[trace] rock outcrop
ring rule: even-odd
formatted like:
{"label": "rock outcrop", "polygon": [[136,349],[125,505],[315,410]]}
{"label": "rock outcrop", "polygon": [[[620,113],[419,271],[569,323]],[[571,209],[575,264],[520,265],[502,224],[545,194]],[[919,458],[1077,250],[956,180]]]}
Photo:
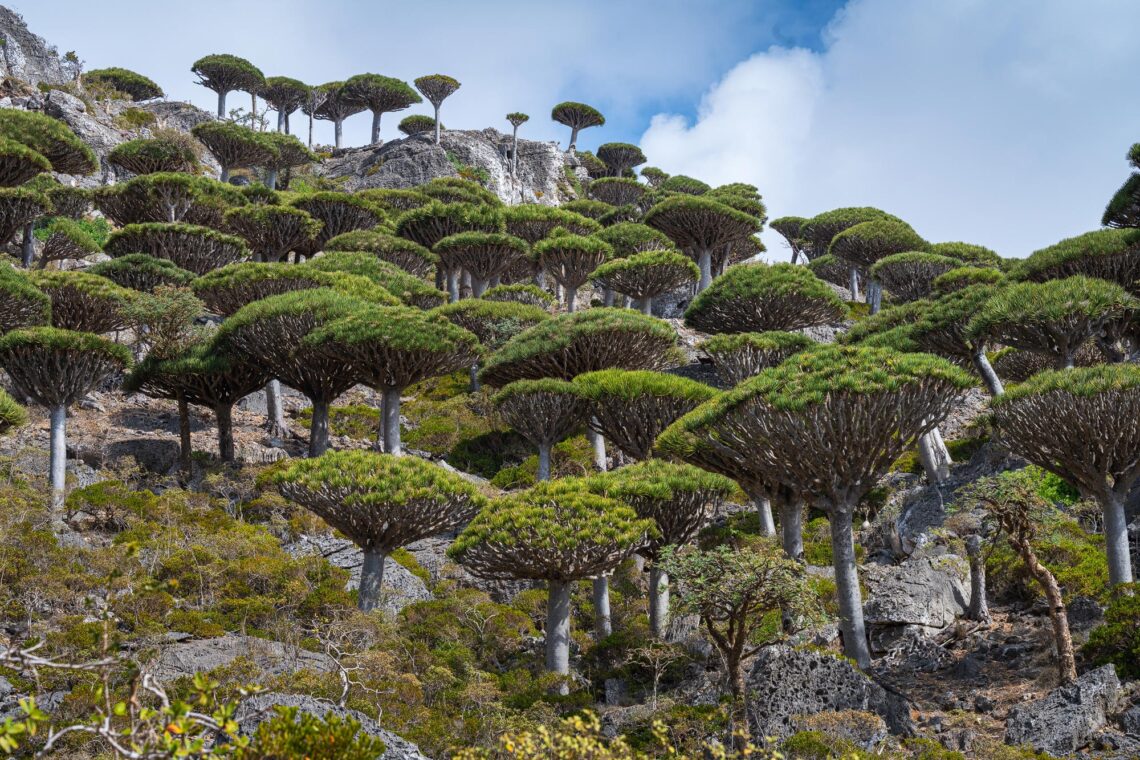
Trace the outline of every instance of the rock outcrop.
{"label": "rock outcrop", "polygon": [[892,642],[908,629],[918,627],[920,633],[932,632],[950,625],[968,609],[970,598],[968,565],[962,558],[948,554],[939,556],[912,558],[899,565],[869,565],[865,568],[863,580],[867,590],[864,615],[873,648],[877,651],[889,651]]}
{"label": "rock outcrop", "polygon": [[267,677],[304,670],[330,672],[337,668],[332,657],[274,641],[235,634],[227,634],[220,637],[182,641],[167,647],[147,669],[159,682],[168,683],[180,677],[187,676],[225,666],[240,658],[248,660]]}
{"label": "rock outcrop", "polygon": [[63,84],[69,80],[58,52],[42,38],[31,33],[20,14],[0,5],[0,59],[3,63],[3,77],[18,80],[34,87],[40,83]]}
{"label": "rock outcrop", "polygon": [[249,697],[240,704],[235,714],[235,718],[244,734],[253,734],[260,723],[273,716],[273,708],[278,706],[296,708],[302,712],[322,717],[331,714],[341,718],[351,718],[359,722],[363,731],[368,734],[379,738],[385,745],[385,750],[377,760],[429,760],[417,746],[393,733],[382,729],[377,722],[361,712],[341,707],[331,702],[303,695],[269,692],[265,692]]}
{"label": "rock outcrop", "polygon": [[1115,709],[1120,693],[1120,683],[1112,665],[1105,665],[1082,675],[1074,684],[1059,687],[1040,700],[1017,706],[1010,710],[1007,720],[1006,743],[1016,745],[1028,744],[1038,751],[1063,757],[1088,745],[1095,735],[1107,722],[1107,716]]}

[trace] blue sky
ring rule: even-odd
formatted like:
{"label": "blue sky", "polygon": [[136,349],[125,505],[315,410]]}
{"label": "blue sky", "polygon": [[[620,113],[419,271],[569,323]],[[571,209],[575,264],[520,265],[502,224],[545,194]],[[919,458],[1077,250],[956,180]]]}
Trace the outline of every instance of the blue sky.
{"label": "blue sky", "polygon": [[[215,96],[194,83],[188,67],[199,56],[216,51],[248,57],[266,71],[318,83],[370,71],[408,79],[434,71],[459,77],[464,86],[444,104],[443,121],[452,128],[507,128],[503,114],[519,109],[532,115],[521,136],[566,141],[568,130],[548,120],[550,106],[562,100],[586,100],[607,114],[607,126],[582,133],[581,148],[609,141],[639,142],[655,166],[714,182],[747,181],[760,187],[772,215],[811,215],[836,206],[874,205],[901,216],[930,241],[961,240],[985,244],[1008,256],[1022,256],[1062,238],[1097,228],[1105,202],[1129,174],[1124,154],[1140,137],[1140,98],[1132,97],[1140,64],[1138,0],[596,0],[580,2],[434,0],[354,2],[346,0],[200,0],[180,3],[133,0],[14,0],[33,30],[64,50],[75,49],[91,68],[118,64],[148,74],[173,97],[213,110]],[[368,115],[347,122],[345,142],[360,145],[367,139]],[[764,234],[773,259],[786,257],[777,235]],[[399,114],[384,117],[383,138],[395,138]],[[331,126],[318,126],[318,140],[331,141]],[[230,104],[246,106],[249,99],[236,94]]]}

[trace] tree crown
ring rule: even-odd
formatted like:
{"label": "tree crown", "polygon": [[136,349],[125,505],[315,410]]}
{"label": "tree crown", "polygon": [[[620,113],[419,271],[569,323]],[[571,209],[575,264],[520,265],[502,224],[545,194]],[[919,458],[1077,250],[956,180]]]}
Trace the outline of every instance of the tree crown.
{"label": "tree crown", "polygon": [[647,396],[676,398],[701,404],[719,394],[717,390],[703,383],[680,376],[662,372],[646,370],[604,369],[580,374],[572,380],[583,397],[594,401],[607,400],[631,400]]}
{"label": "tree crown", "polygon": [[164,96],[164,92],[154,81],[143,75],[128,69],[117,67],[112,67],[87,71],[82,78],[89,84],[102,84],[127,95],[135,102],[147,100]]}
{"label": "tree crown", "polygon": [[690,327],[707,332],[750,332],[778,329],[792,329],[841,320],[847,315],[847,307],[831,288],[806,268],[784,263],[771,265],[756,263],[733,266],[696,297],[685,312],[685,322]]}
{"label": "tree crown", "polygon": [[584,128],[605,125],[605,119],[601,112],[589,105],[577,102],[567,101],[554,106],[551,113],[552,120],[573,128]]}
{"label": "tree crown", "polygon": [[53,171],[63,174],[86,175],[98,169],[99,163],[92,149],[85,143],[64,123],[41,113],[7,108],[0,110],[0,137],[18,142],[47,159]]}
{"label": "tree crown", "polygon": [[997,284],[1003,282],[1005,278],[1001,271],[992,268],[971,266],[960,266],[951,269],[939,275],[931,283],[934,294],[939,295],[946,295],[954,291],[977,284]]}
{"label": "tree crown", "polygon": [[[406,117],[401,120],[398,125],[399,131],[408,136],[413,136],[421,134],[426,134],[434,130],[434,120],[432,117],[420,114],[414,114]],[[440,129],[444,129],[442,123]]]}
{"label": "tree crown", "polygon": [[192,64],[191,71],[199,77],[199,84],[219,93],[235,90],[257,91],[265,82],[265,77],[259,69],[246,59],[229,54],[213,54],[202,57]]}
{"label": "tree crown", "polygon": [[461,84],[457,79],[443,74],[431,74],[414,79],[415,86],[434,106],[438,107],[440,103],[460,88]]}

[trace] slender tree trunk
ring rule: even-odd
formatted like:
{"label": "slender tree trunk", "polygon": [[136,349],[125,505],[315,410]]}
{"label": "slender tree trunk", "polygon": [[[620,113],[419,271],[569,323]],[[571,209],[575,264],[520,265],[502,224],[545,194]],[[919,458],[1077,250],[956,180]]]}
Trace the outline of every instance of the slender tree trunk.
{"label": "slender tree trunk", "polygon": [[290,121],[289,114],[285,112],[284,117],[284,132],[287,134],[291,134],[290,129]]}
{"label": "slender tree trunk", "polygon": [[567,313],[574,313],[576,308],[577,289],[572,289],[568,287],[565,290],[567,310]]}
{"label": "slender tree trunk", "polygon": [[731,653],[726,656],[726,665],[733,702],[732,712],[733,732],[732,743],[735,750],[742,752],[750,741],[750,732],[748,724],[746,690],[743,676],[741,658],[737,653]]}
{"label": "slender tree trunk", "polygon": [[225,105],[227,92],[223,91],[218,92],[218,98],[217,115],[218,119],[224,119],[226,115]]}
{"label": "slender tree trunk", "polygon": [[469,368],[470,378],[469,389],[471,393],[478,392],[481,388],[481,384],[478,376],[479,366],[477,363],[473,363]]}
{"label": "slender tree trunk", "polygon": [[1004,388],[1002,382],[986,356],[983,344],[975,349],[972,358],[973,363],[987,390],[991,396],[996,397],[1004,393]]}
{"label": "slender tree trunk", "polygon": [[603,291],[603,305],[606,307],[613,307],[614,305],[615,294],[613,290],[607,287]]}
{"label": "slender tree trunk", "polygon": [[547,442],[541,442],[538,446],[538,465],[537,480],[542,481],[550,480],[551,476],[551,453],[552,445]]}
{"label": "slender tree trunk", "polygon": [[188,477],[191,473],[192,459],[191,429],[188,403],[184,397],[179,396],[177,400],[179,424],[180,452],[180,468],[183,475]]}
{"label": "slender tree trunk", "polygon": [[378,145],[380,142],[380,138],[381,120],[382,112],[378,111],[374,111],[373,114],[371,134],[371,145]]}
{"label": "slender tree trunk", "polygon": [[966,616],[970,620],[987,623],[991,621],[987,600],[985,560],[982,548],[982,538],[976,534],[967,536],[965,544],[970,566],[971,597]]}
{"label": "slender tree trunk", "polygon": [[698,283],[697,292],[702,292],[710,285],[712,278],[712,260],[711,251],[707,250],[703,250],[699,253],[698,260],[698,264],[700,272],[700,278]]}
{"label": "slender tree trunk", "polygon": [[604,639],[612,634],[612,622],[609,591],[609,581],[608,576],[602,575],[592,580],[592,597],[595,613],[595,635],[598,640]]}
{"label": "slender tree trunk", "polygon": [[328,426],[330,407],[330,401],[323,399],[312,399],[312,419],[310,429],[310,438],[308,452],[309,457],[319,457],[327,451],[328,447],[329,431]]}
{"label": "slender tree trunk", "polygon": [[277,131],[287,133],[286,120],[286,114],[284,109],[278,109],[277,126]]}
{"label": "slender tree trunk", "polygon": [[283,409],[281,384],[279,380],[271,379],[265,388],[267,412],[267,424],[269,435],[273,437],[284,437],[287,431]]}
{"label": "slender tree trunk", "polygon": [[459,284],[459,272],[453,269],[447,270],[446,280],[447,288],[449,295],[449,302],[454,303],[460,301]]}
{"label": "slender tree trunk", "polygon": [[51,409],[50,414],[50,479],[53,511],[59,512],[63,510],[66,494],[66,406],[62,404]]}
{"label": "slender tree trunk", "polygon": [[224,183],[228,182],[229,178],[229,167],[222,166],[220,173],[219,180],[220,182]]}
{"label": "slender tree trunk", "polygon": [[270,190],[276,190],[277,185],[278,169],[267,169],[266,184]]}
{"label": "slender tree trunk", "polygon": [[757,512],[761,534],[768,537],[772,537],[776,535],[776,529],[771,508],[770,500],[764,497],[754,496],[753,501]]}
{"label": "slender tree trunk", "polygon": [[386,554],[379,550],[365,548],[364,552],[358,596],[358,606],[360,610],[367,612],[377,608],[382,598],[382,586],[384,566]]}
{"label": "slender tree trunk", "polygon": [[308,115],[308,148],[311,149],[313,145],[313,140],[314,118],[311,111]]}
{"label": "slender tree trunk", "polygon": [[918,449],[919,457],[929,482],[935,485],[941,484],[949,479],[949,466],[952,462],[949,452],[936,427],[919,438],[918,443]]}
{"label": "slender tree trunk", "polygon": [[1030,544],[1023,541],[1016,541],[1011,538],[1011,543],[1021,556],[1030,573],[1041,586],[1046,595],[1055,642],[1058,652],[1058,666],[1060,678],[1063,684],[1072,684],[1077,678],[1074,652],[1066,610],[1059,585],[1054,575],[1040,562]]}
{"label": "slender tree trunk", "polygon": [[434,137],[434,143],[439,146],[441,139],[440,108],[439,104],[433,104],[435,124]]}
{"label": "slender tree trunk", "polygon": [[1066,351],[1059,359],[1058,365],[1060,369],[1073,369],[1075,366],[1075,351]]}
{"label": "slender tree trunk", "polygon": [[781,528],[781,535],[782,547],[786,555],[791,559],[802,562],[804,554],[802,528],[803,518],[803,505],[797,502],[782,504],[779,509]]}
{"label": "slender tree trunk", "polygon": [[568,152],[574,153],[576,149],[576,142],[579,131],[579,128],[575,127],[572,127],[572,130]]}
{"label": "slender tree trunk", "polygon": [[857,269],[854,267],[849,267],[849,285],[850,297],[852,301],[859,301],[859,277]]}
{"label": "slender tree trunk", "polygon": [[517,179],[517,174],[518,142],[517,140],[518,126],[513,124],[512,139],[512,145],[511,164],[510,171],[512,180]]}
{"label": "slender tree trunk", "polygon": [[651,630],[654,637],[663,641],[668,631],[670,610],[669,576],[655,565],[650,568],[649,579],[649,613]]}
{"label": "slender tree trunk", "polygon": [[845,504],[840,510],[829,514],[834,569],[840,613],[840,626],[844,641],[844,653],[864,670],[870,667],[871,660],[865,628],[853,538],[852,507]]}
{"label": "slender tree trunk", "polygon": [[878,314],[881,308],[882,292],[881,284],[875,280],[871,280],[867,288],[867,303],[869,307],[869,311],[871,315]]}
{"label": "slender tree trunk", "polygon": [[[558,581],[548,581],[548,604],[545,637],[545,663],[547,671],[569,677],[570,610],[571,606],[571,588],[569,583]],[[565,695],[569,693],[568,681],[558,687],[558,693]]]}
{"label": "slender tree trunk", "polygon": [[336,119],[334,122],[334,142],[335,148],[340,149],[342,146],[342,131],[343,119]]}
{"label": "slender tree trunk", "polygon": [[233,435],[232,414],[232,404],[220,404],[214,408],[219,442],[219,453],[222,462],[235,462],[235,448]]}
{"label": "slender tree trunk", "polygon": [[486,279],[478,278],[472,275],[471,279],[472,291],[472,295],[475,299],[481,297],[488,287],[488,282]]}
{"label": "slender tree trunk", "polygon": [[24,225],[21,250],[22,254],[22,264],[25,269],[31,268],[34,261],[35,246],[34,243],[34,222],[29,221]]}
{"label": "slender tree trunk", "polygon": [[1106,497],[1101,500],[1102,511],[1105,524],[1106,551],[1108,559],[1110,584],[1115,585],[1132,582],[1133,578],[1126,516],[1123,501],[1110,491]]}
{"label": "slender tree trunk", "polygon": [[383,408],[382,412],[384,427],[384,451],[398,456],[402,455],[402,447],[400,425],[401,393],[402,389],[388,388],[383,390]]}
{"label": "slender tree trunk", "polygon": [[250,129],[253,130],[258,130],[257,121],[257,97],[255,92],[251,92]]}
{"label": "slender tree trunk", "polygon": [[653,302],[651,297],[646,297],[639,300],[639,308],[641,313],[652,316],[652,308]]}
{"label": "slender tree trunk", "polygon": [[587,427],[587,438],[591,446],[593,453],[594,466],[598,470],[604,472],[607,470],[607,460],[605,440],[603,436],[591,427]]}

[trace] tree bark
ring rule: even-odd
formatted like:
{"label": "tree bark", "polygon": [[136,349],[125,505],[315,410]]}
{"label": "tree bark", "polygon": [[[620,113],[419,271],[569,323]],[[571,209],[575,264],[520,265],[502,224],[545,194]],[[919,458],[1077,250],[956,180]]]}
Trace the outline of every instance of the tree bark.
{"label": "tree bark", "polygon": [[733,733],[732,742],[733,746],[738,752],[742,752],[750,741],[750,731],[748,725],[746,691],[743,676],[741,658],[738,654],[732,653],[725,657],[733,703],[732,713]]}
{"label": "tree bark", "polygon": [[282,437],[286,434],[287,428],[284,417],[281,386],[280,381],[276,379],[271,379],[265,388],[267,412],[267,425],[269,434],[274,437]]}
{"label": "tree bark", "polygon": [[23,228],[22,244],[21,248],[22,258],[22,264],[25,269],[30,269],[34,261],[35,246],[34,243],[34,222],[27,222]]}
{"label": "tree bark", "polygon": [[1004,387],[999,377],[986,356],[984,349],[984,345],[975,349],[972,359],[973,363],[987,390],[991,396],[995,397],[1004,393]]}
{"label": "tree bark", "polygon": [[268,169],[266,176],[266,186],[271,190],[276,190],[278,171],[275,169]]}
{"label": "tree bark", "polygon": [[771,508],[770,500],[764,497],[753,497],[753,501],[756,509],[759,520],[759,525],[761,534],[767,537],[772,537],[776,535],[776,529]]}
{"label": "tree bark", "polygon": [[592,428],[587,428],[587,437],[593,451],[593,455],[594,465],[597,470],[604,472],[607,470],[607,460],[605,440],[603,436]]}
{"label": "tree bark", "polygon": [[376,549],[364,549],[363,560],[358,597],[358,606],[360,610],[367,612],[377,608],[382,598],[382,586],[384,565],[386,556],[384,552]]}
{"label": "tree bark", "polygon": [[652,316],[652,298],[648,297],[640,299],[639,306],[641,313]]}
{"label": "tree bark", "polygon": [[567,313],[571,313],[575,312],[576,307],[577,289],[566,288],[565,291],[566,299]]}
{"label": "tree bark", "polygon": [[450,304],[460,301],[459,284],[459,275],[458,271],[452,269],[447,271],[446,277],[446,281]]}
{"label": "tree bark", "polygon": [[481,278],[477,278],[473,274],[471,278],[472,297],[477,298],[481,297],[486,290],[488,286],[487,280]]}
{"label": "tree bark", "polygon": [[478,392],[481,388],[481,384],[478,376],[479,368],[479,364],[475,363],[469,367],[470,378],[469,389],[471,393]]}
{"label": "tree bark", "polygon": [[936,427],[918,439],[918,448],[919,458],[930,484],[938,485],[949,479],[949,466],[952,462],[949,453]]}
{"label": "tree bark", "polygon": [[219,444],[219,454],[222,462],[235,462],[235,450],[232,420],[232,404],[220,404],[214,408]]}
{"label": "tree bark", "polygon": [[649,576],[649,611],[651,630],[654,637],[663,641],[668,631],[670,610],[669,579],[668,575],[656,566],[651,566]]}
{"label": "tree bark", "polygon": [[223,90],[218,92],[218,96],[217,115],[218,119],[224,119],[226,116],[225,106],[227,93]]}
{"label": "tree bark", "polygon": [[337,118],[334,122],[334,142],[335,148],[340,149],[342,146],[342,130],[343,120]]}
{"label": "tree bark", "polygon": [[977,535],[968,535],[965,544],[970,566],[971,597],[966,616],[970,620],[987,623],[992,620],[988,608],[986,589],[986,571],[981,537]]}
{"label": "tree bark", "polygon": [[286,115],[284,109],[278,109],[277,128],[278,133],[287,133],[286,124]]}
{"label": "tree bark", "polygon": [[439,105],[433,105],[435,122],[434,141],[436,145],[440,145],[441,135],[441,131],[439,111],[440,111]]}
{"label": "tree bark", "polygon": [[512,139],[511,169],[510,169],[512,181],[517,178],[517,139],[518,125],[513,125]]}
{"label": "tree bark", "polygon": [[538,444],[538,465],[537,480],[542,481],[550,480],[551,474],[551,444],[546,442]]}
{"label": "tree bark", "polygon": [[1031,545],[1025,541],[1018,541],[1011,538],[1011,543],[1025,562],[1030,573],[1041,586],[1046,595],[1055,642],[1058,652],[1058,666],[1060,678],[1063,684],[1073,683],[1077,678],[1074,652],[1066,610],[1059,585],[1055,577],[1038,559]]}
{"label": "tree bark", "polygon": [[371,144],[376,145],[380,143],[380,138],[381,120],[382,112],[374,111],[373,115],[371,133]]}
{"label": "tree bark", "polygon": [[864,670],[870,667],[871,660],[865,628],[854,546],[852,518],[852,506],[845,505],[839,510],[829,514],[834,569],[840,613],[840,628],[843,634],[844,653]]}
{"label": "tree bark", "polygon": [[[564,676],[569,676],[570,610],[571,606],[571,591],[570,584],[562,581],[548,581],[548,603],[545,636],[545,663],[547,671]],[[565,680],[557,689],[559,694],[565,695],[569,693],[569,685]]]}
{"label": "tree bark", "polygon": [[384,446],[384,452],[399,456],[403,454],[400,427],[401,389],[388,388],[383,390],[383,402],[382,407]]}
{"label": "tree bark", "polygon": [[852,301],[859,301],[859,277],[857,269],[854,267],[849,267],[849,285],[850,297]]}
{"label": "tree bark", "polygon": [[789,558],[799,562],[803,562],[804,554],[802,530],[803,516],[803,506],[798,502],[781,505],[779,510],[781,529],[782,548]]}
{"label": "tree bark", "polygon": [[578,127],[572,127],[572,131],[569,145],[568,152],[574,153],[576,149],[576,142],[579,131]]}
{"label": "tree bark", "polygon": [[309,457],[319,457],[327,451],[329,434],[328,423],[330,407],[329,401],[324,399],[312,399],[312,417],[310,429],[310,438],[308,452]]}
{"label": "tree bark", "polygon": [[701,250],[698,256],[698,265],[700,272],[700,276],[697,289],[697,293],[703,292],[710,284],[712,279],[712,270],[711,272],[712,260],[711,251],[707,250]]}
{"label": "tree bark", "polygon": [[285,112],[284,117],[284,124],[285,128],[284,130],[286,134],[291,134],[290,127],[290,123],[289,114]]}
{"label": "tree bark", "polygon": [[192,458],[191,429],[189,415],[189,407],[187,401],[181,395],[177,400],[179,424],[180,453],[179,460],[181,472],[187,477],[191,474]]}
{"label": "tree bark", "polygon": [[875,280],[871,280],[867,288],[867,303],[869,307],[869,313],[872,315],[879,313],[881,308],[882,296],[882,291],[881,284]]}
{"label": "tree bark", "polygon": [[1108,561],[1110,584],[1115,585],[1133,582],[1127,522],[1123,501],[1116,494],[1109,492],[1106,498],[1101,499],[1101,504],[1105,528],[1106,550]]}
{"label": "tree bark", "polygon": [[595,635],[598,640],[604,639],[612,634],[612,621],[609,592],[609,580],[607,576],[603,575],[593,579],[592,584],[592,596],[595,612]]}
{"label": "tree bark", "polygon": [[59,512],[63,509],[66,493],[66,406],[62,404],[50,410],[50,479],[53,511]]}
{"label": "tree bark", "polygon": [[308,115],[308,148],[311,149],[313,144],[313,138],[314,118],[311,112]]}

